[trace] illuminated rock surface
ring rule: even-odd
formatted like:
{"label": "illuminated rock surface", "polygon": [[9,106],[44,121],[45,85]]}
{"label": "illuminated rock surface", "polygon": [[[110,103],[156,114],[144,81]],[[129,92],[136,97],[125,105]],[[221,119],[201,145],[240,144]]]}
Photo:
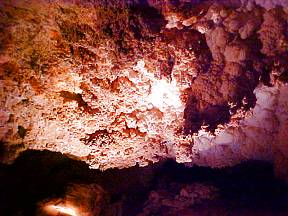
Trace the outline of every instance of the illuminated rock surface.
{"label": "illuminated rock surface", "polygon": [[249,159],[256,159],[274,161],[280,176],[286,166],[288,153],[287,132],[288,89],[286,84],[287,78],[288,37],[287,30],[287,1],[224,1],[220,3],[193,1],[156,1],[150,0],[139,3],[132,1],[107,1],[68,3],[60,2],[1,3],[1,53],[0,57],[1,83],[1,146],[5,151],[1,162],[9,163],[22,151],[28,149],[49,150],[66,154],[84,161],[92,168],[99,169],[132,167],[137,164],[144,166],[166,158],[172,158],[179,162],[214,167],[230,166]]}
{"label": "illuminated rock surface", "polygon": [[73,216],[82,215],[92,216],[105,215],[105,204],[107,204],[105,191],[98,185],[75,185],[75,184],[68,187],[64,198],[60,199],[56,199],[47,201],[43,201],[39,206],[40,212],[37,214],[42,215],[47,215],[51,216],[54,215],[65,214]]}

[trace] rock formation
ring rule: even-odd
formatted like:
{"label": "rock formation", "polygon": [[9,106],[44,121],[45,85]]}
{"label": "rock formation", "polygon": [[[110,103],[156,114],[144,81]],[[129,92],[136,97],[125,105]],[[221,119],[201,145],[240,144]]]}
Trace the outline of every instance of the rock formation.
{"label": "rock formation", "polygon": [[38,1],[1,3],[0,24],[1,31],[0,44],[1,111],[0,126],[1,148],[4,152],[1,162],[10,163],[21,151],[32,149],[57,151],[84,161],[94,169],[122,168],[137,165],[144,166],[166,158],[172,158],[181,163],[218,167],[230,166],[249,159],[274,161],[276,169],[280,176],[287,176],[288,157],[287,128],[288,124],[287,75],[288,60],[287,1],[234,0],[228,1],[163,1],[133,1],[50,1]]}

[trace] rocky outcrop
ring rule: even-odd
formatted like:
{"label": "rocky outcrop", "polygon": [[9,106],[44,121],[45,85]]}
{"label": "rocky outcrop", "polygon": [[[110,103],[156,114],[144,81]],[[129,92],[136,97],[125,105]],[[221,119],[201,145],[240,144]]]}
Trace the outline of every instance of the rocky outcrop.
{"label": "rocky outcrop", "polygon": [[[28,149],[46,149],[63,153],[87,162],[91,168],[101,169],[130,167],[136,164],[143,166],[167,158],[174,158],[177,162],[216,167],[230,166],[248,159],[275,160],[277,165],[287,158],[285,135],[287,126],[285,122],[288,106],[285,102],[285,93],[287,89],[287,10],[285,1],[225,1],[221,2],[199,1],[118,1],[114,4],[108,1],[70,3],[65,1],[56,3],[43,1],[35,3],[1,3],[1,29],[4,34],[1,38],[0,74],[1,80],[1,149],[6,152],[2,155],[2,162],[11,162],[19,152]],[[277,5],[283,7],[273,8]]]}

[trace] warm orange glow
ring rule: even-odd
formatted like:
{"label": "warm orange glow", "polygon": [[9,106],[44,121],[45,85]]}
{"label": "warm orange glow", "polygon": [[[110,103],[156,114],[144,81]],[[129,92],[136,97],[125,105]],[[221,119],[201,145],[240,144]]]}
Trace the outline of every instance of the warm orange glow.
{"label": "warm orange glow", "polygon": [[51,214],[52,215],[58,215],[60,213],[72,216],[78,216],[78,214],[77,214],[75,209],[72,207],[63,206],[57,205],[49,205],[45,207],[46,212]]}

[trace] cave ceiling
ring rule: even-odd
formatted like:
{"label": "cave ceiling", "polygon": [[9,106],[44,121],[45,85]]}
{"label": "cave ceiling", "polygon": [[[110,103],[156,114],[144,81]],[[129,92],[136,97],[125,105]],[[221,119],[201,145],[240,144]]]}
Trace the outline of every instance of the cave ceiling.
{"label": "cave ceiling", "polygon": [[282,1],[157,1],[153,0],[137,1],[104,1],[37,1],[0,3],[0,61],[1,97],[0,132],[1,146],[6,152],[1,158],[2,162],[9,163],[22,151],[31,149],[56,151],[84,161],[92,168],[101,169],[130,167],[136,165],[144,166],[171,157],[180,163],[217,167],[230,166],[249,159],[274,161],[280,168],[283,161],[287,164],[288,91],[287,87],[288,73],[288,1]]}

